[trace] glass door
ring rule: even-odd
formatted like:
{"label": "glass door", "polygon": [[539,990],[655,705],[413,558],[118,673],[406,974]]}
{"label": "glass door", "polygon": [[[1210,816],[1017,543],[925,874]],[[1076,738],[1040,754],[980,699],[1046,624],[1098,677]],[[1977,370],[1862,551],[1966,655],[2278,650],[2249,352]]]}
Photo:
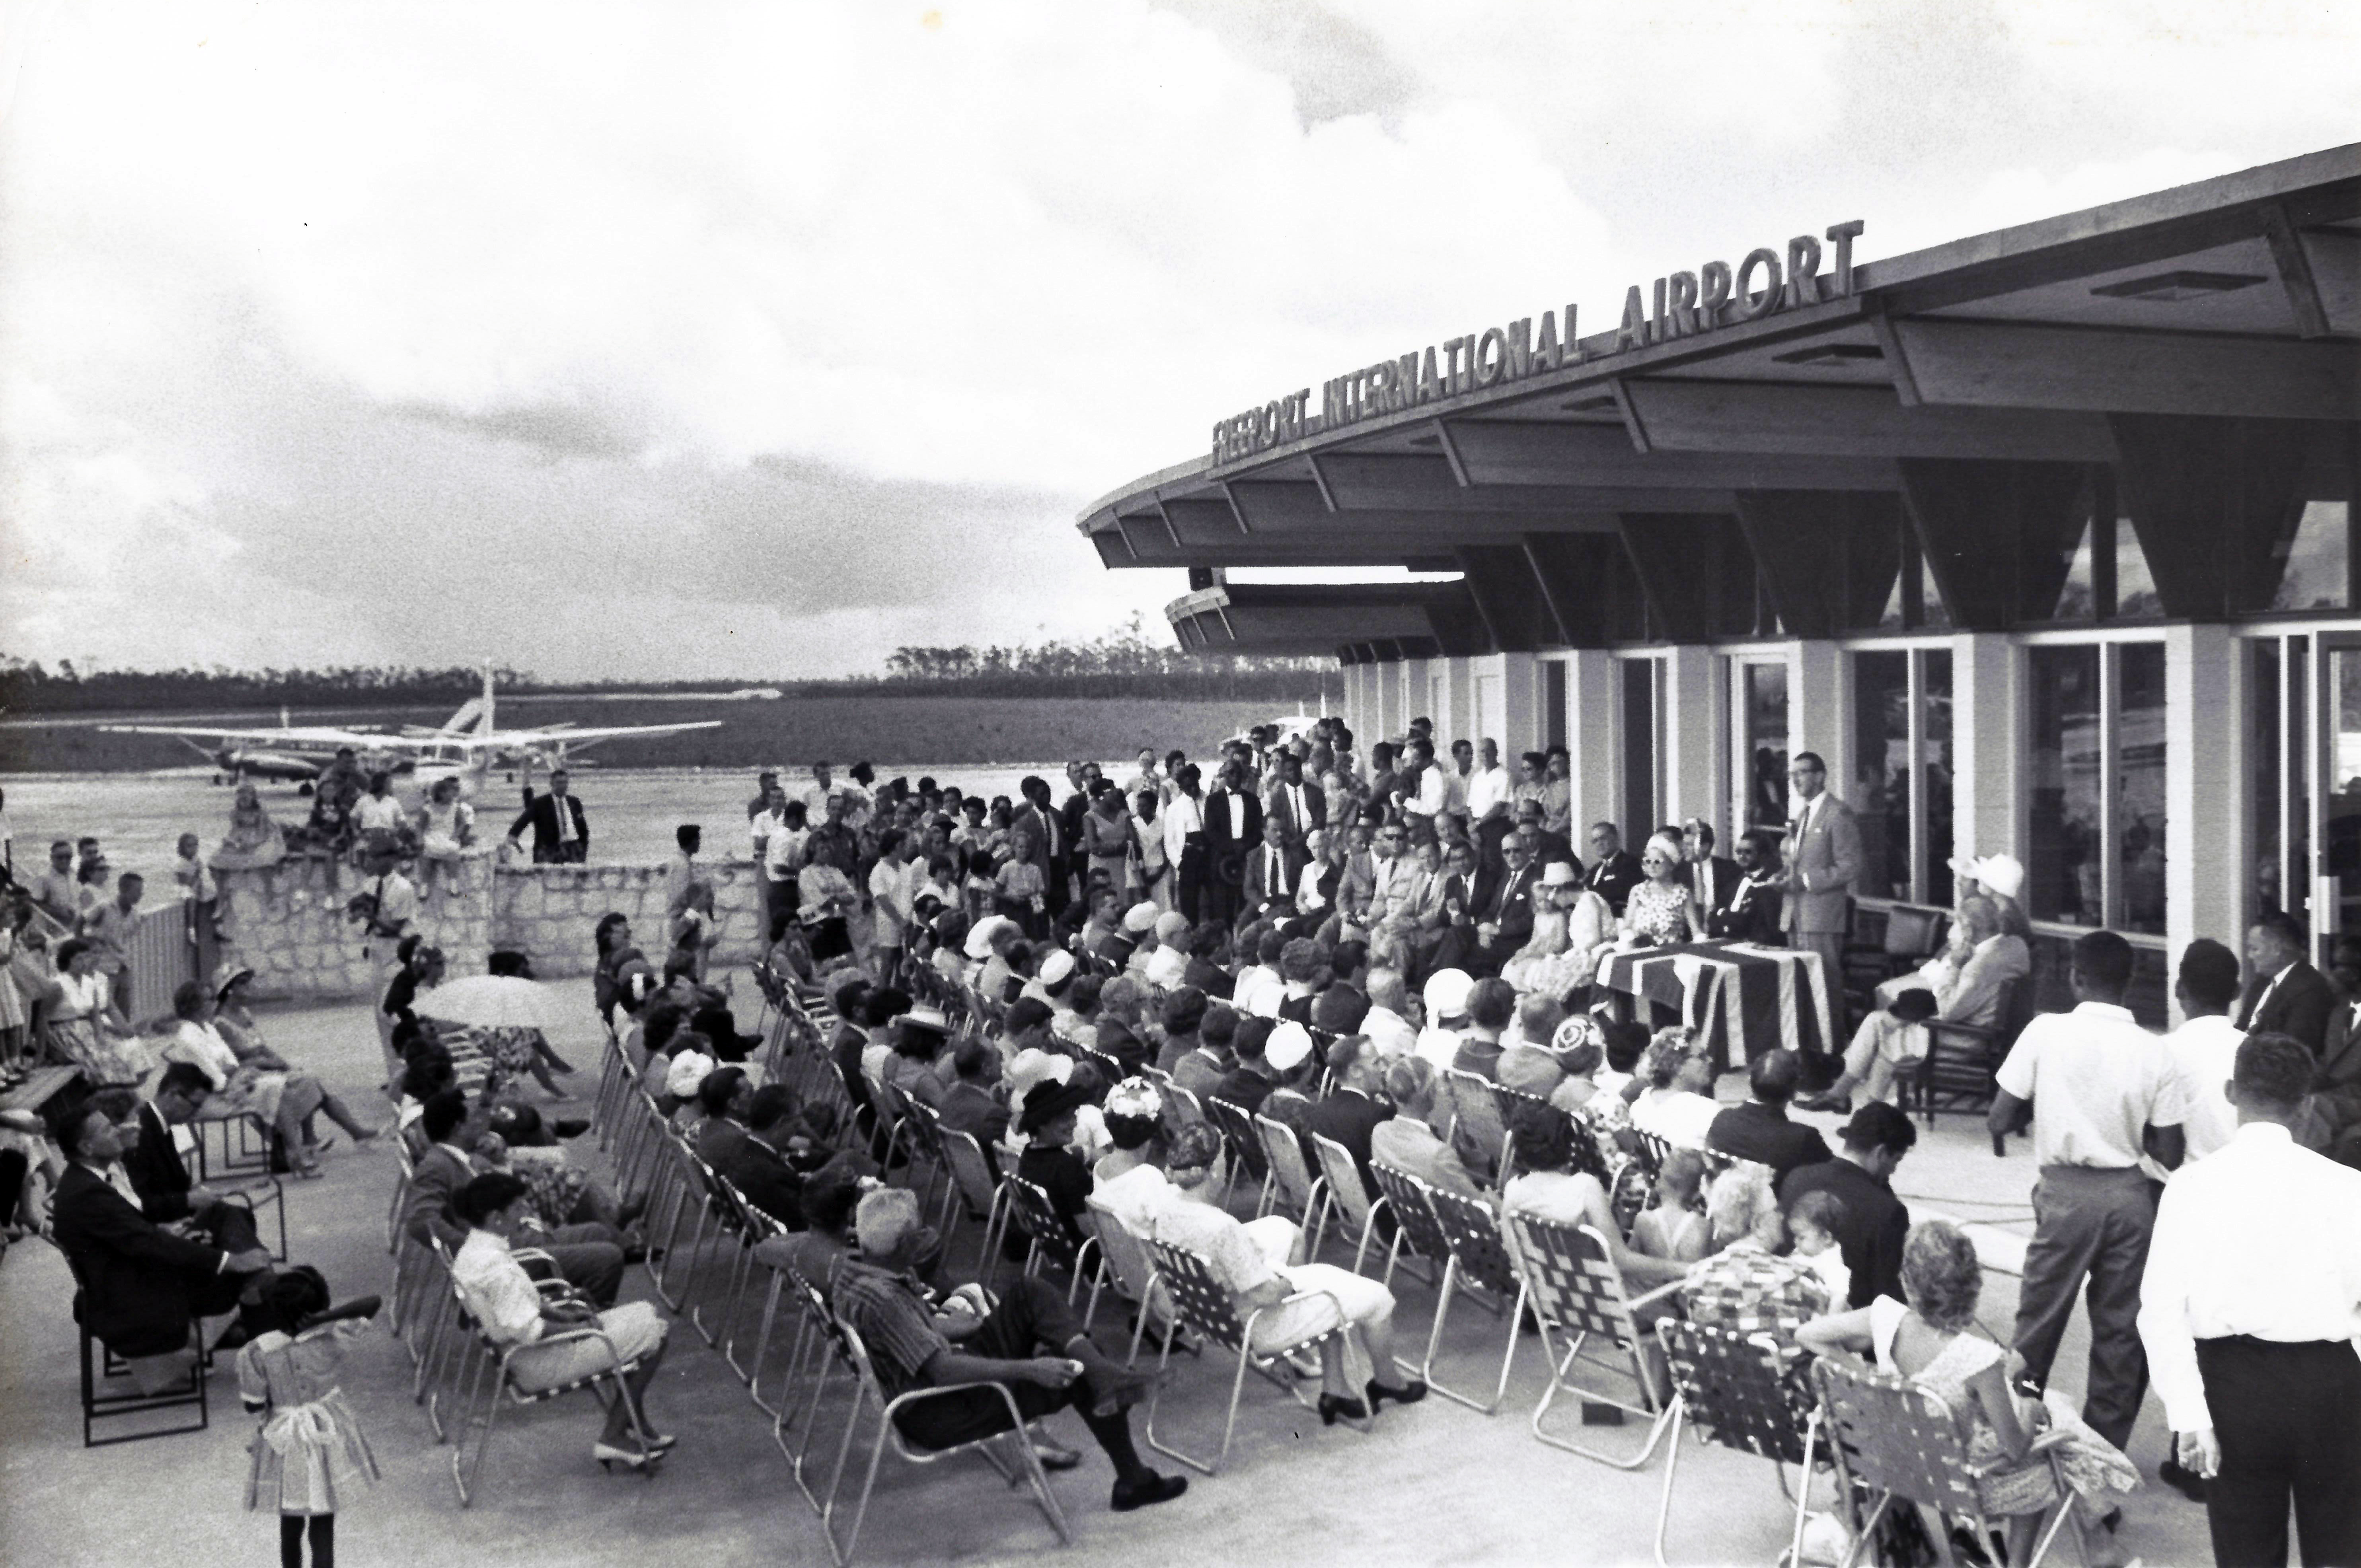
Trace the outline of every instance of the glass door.
{"label": "glass door", "polygon": [[1731,839],[1753,827],[1783,830],[1788,820],[1787,769],[1789,757],[1788,664],[1784,658],[1763,661],[1731,660],[1730,740],[1732,750],[1728,773],[1732,794],[1726,834]]}
{"label": "glass door", "polygon": [[2361,932],[2361,635],[2341,634],[2321,637],[2318,730],[2323,742],[2317,762],[2321,770],[2315,842],[2322,847],[2312,898],[2320,960],[2324,962],[2334,934]]}

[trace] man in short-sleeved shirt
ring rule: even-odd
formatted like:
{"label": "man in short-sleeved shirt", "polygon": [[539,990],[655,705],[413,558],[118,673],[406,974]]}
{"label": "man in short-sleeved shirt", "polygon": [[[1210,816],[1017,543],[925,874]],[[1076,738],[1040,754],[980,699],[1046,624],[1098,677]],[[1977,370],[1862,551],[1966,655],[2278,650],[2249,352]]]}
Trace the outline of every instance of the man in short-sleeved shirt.
{"label": "man in short-sleeved shirt", "polygon": [[2125,1447],[2147,1387],[2147,1364],[2136,1328],[2140,1282],[2155,1218],[2158,1187],[2148,1157],[2170,1169],[2182,1159],[2187,1103],[2185,1082],[2162,1040],[2141,1028],[2123,1003],[2135,959],[2129,944],[2112,932],[2082,936],[2074,946],[2072,984],[2078,1005],[2070,1014],[2037,1016],[2026,1029],[1998,1072],[1990,1124],[1996,1135],[2014,1129],[2029,1101],[2039,1177],[2033,1192],[2036,1229],[2026,1255],[2015,1340],[2028,1376],[2044,1383],[2085,1279],[2092,1341],[2084,1420],[2116,1447]]}

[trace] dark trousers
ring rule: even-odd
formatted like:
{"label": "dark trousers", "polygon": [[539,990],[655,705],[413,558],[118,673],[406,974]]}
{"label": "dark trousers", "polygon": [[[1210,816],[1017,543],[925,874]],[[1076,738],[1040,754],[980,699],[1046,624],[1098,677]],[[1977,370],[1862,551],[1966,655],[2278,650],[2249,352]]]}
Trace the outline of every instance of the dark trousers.
{"label": "dark trousers", "polygon": [[2197,1341],[2199,1365],[2221,1451],[2221,1470],[2207,1486],[2207,1507],[2214,1559],[2220,1568],[2280,1568],[2287,1562],[2289,1509],[2292,1499],[2302,1563],[2308,1568],[2361,1563],[2361,1360],[2349,1341],[2282,1343],[2235,1336]]}
{"label": "dark trousers", "polygon": [[577,838],[561,845],[535,843],[532,852],[532,861],[536,864],[581,863],[587,861],[587,842]]}
{"label": "dark trousers", "polygon": [[1210,866],[1207,854],[1202,844],[1186,841],[1180,864],[1174,871],[1176,901],[1180,911],[1195,927],[1203,917],[1204,898],[1210,876]]}
{"label": "dark trousers", "polygon": [[[546,1251],[557,1276],[603,1309],[615,1303],[624,1266],[624,1251],[617,1241],[614,1229],[603,1223],[591,1223],[554,1228],[526,1236],[520,1245]],[[536,1263],[527,1265],[528,1274],[544,1277],[545,1271]]]}
{"label": "dark trousers", "polygon": [[[1068,1355],[1067,1346],[1084,1331],[1059,1288],[1039,1277],[1018,1278],[975,1333],[957,1347],[964,1353],[989,1359],[1023,1360],[1043,1355]],[[988,1388],[974,1388],[920,1401],[898,1414],[895,1420],[904,1435],[918,1447],[941,1450],[1011,1430],[1008,1403]],[[1005,1385],[1026,1423],[1071,1405],[1114,1463],[1119,1477],[1129,1477],[1141,1468],[1123,1412],[1102,1418],[1090,1413],[1096,1396],[1086,1375],[1060,1389],[1027,1382]]]}
{"label": "dark trousers", "polygon": [[256,1250],[259,1246],[258,1226],[252,1211],[246,1205],[219,1201],[192,1214],[193,1226],[210,1237],[214,1245],[225,1252],[235,1253]]}
{"label": "dark trousers", "polygon": [[2032,1379],[2045,1384],[2080,1289],[2084,1294],[2091,1327],[2090,1362],[2083,1416],[2090,1425],[2118,1448],[2125,1448],[2147,1390],[2147,1370],[2136,1324],[2141,1283],[2156,1212],[2156,1186],[2136,1168],[2110,1170],[2081,1167],[2045,1166],[2033,1193],[2037,1229],[2026,1254],[2015,1339]]}

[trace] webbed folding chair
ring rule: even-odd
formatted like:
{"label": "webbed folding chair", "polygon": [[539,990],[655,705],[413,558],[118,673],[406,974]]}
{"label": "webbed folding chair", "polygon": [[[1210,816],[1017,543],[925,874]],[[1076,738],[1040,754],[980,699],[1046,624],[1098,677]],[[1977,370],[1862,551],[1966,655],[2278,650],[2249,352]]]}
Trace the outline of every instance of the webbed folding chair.
{"label": "webbed folding chair", "polygon": [[[1448,1258],[1420,1375],[1436,1393],[1488,1415],[1494,1413],[1506,1395],[1528,1288],[1517,1273],[1492,1210],[1482,1201],[1430,1186],[1424,1194],[1448,1248]],[[1496,1389],[1488,1401],[1455,1390],[1439,1379],[1433,1367],[1453,1299],[1463,1289],[1473,1295],[1497,1315],[1507,1318],[1506,1343]]]}
{"label": "webbed folding chair", "polygon": [[[1385,1206],[1395,1222],[1395,1234],[1389,1245],[1382,1282],[1389,1288],[1397,1266],[1402,1266],[1422,1284],[1438,1285],[1450,1258],[1449,1243],[1427,1199],[1431,1186],[1410,1172],[1378,1160],[1372,1167]],[[1433,1273],[1423,1274],[1401,1263],[1404,1253],[1424,1261]]]}
{"label": "webbed folding chair", "polygon": [[1475,1147],[1490,1166],[1496,1183],[1500,1179],[1507,1130],[1493,1095],[1493,1082],[1479,1074],[1455,1068],[1444,1069],[1440,1080],[1454,1114],[1445,1140],[1459,1146],[1464,1135],[1466,1146]]}
{"label": "webbed folding chair", "polygon": [[[856,1330],[839,1319],[833,1345],[851,1365],[856,1380],[856,1402],[821,1513],[831,1552],[839,1568],[851,1562],[888,1444],[899,1458],[912,1464],[930,1464],[970,1451],[981,1453],[1010,1486],[1025,1482],[1063,1545],[1071,1540],[1068,1524],[1049,1484],[1021,1413],[1007,1386],[994,1381],[926,1387],[888,1394]],[[939,1450],[917,1447],[902,1431],[895,1418],[928,1402],[988,1389],[1005,1402],[1011,1425],[987,1436]],[[862,1413],[873,1407],[878,1422],[850,1524],[839,1539],[837,1519],[841,1482]]]}
{"label": "webbed folding chair", "polygon": [[1028,1179],[1012,1175],[1002,1184],[1014,1223],[1028,1239],[1027,1255],[1021,1272],[1027,1277],[1040,1272],[1045,1264],[1053,1264],[1069,1273],[1068,1304],[1071,1305],[1080,1290],[1097,1244],[1094,1237],[1083,1237],[1078,1244],[1044,1189]]}
{"label": "webbed folding chair", "polygon": [[[451,1470],[461,1508],[470,1507],[499,1411],[505,1402],[523,1409],[578,1389],[589,1387],[604,1405],[614,1399],[622,1399],[632,1430],[643,1446],[653,1435],[625,1381],[639,1366],[640,1359],[622,1360],[607,1332],[594,1321],[578,1328],[549,1330],[535,1342],[500,1346],[478,1332],[470,1332],[469,1357],[473,1366],[454,1438]],[[515,1381],[513,1362],[520,1354],[543,1346],[591,1341],[604,1345],[611,1365],[596,1372],[545,1389],[526,1389]],[[652,1479],[663,1455],[652,1453],[640,1468],[643,1476]],[[472,1460],[467,1459],[468,1432],[481,1420]],[[613,1384],[611,1397],[599,1388],[602,1381]]]}
{"label": "webbed folding chair", "polygon": [[[1972,1521],[1979,1541],[1990,1539],[1994,1526],[1982,1511],[1979,1469],[1971,1462],[1957,1415],[1942,1396],[1900,1377],[1823,1357],[1814,1362],[1812,1375],[1845,1497],[1857,1514],[1859,1499],[1874,1493],[1877,1501],[1867,1516],[1857,1519],[1854,1541],[1840,1568],[1858,1561],[1886,1510],[1897,1503],[1930,1508]],[[2032,1448],[2049,1466],[2059,1500],[2024,1568],[2037,1568],[2070,1516],[2070,1497],[2054,1447],[2066,1434],[2053,1431],[2036,1439]],[[1945,1565],[1953,1563],[1948,1531],[1938,1526],[1928,1531]]]}
{"label": "webbed folding chair", "polygon": [[1795,1464],[1802,1475],[1794,1492],[1795,1513],[1788,1562],[1799,1563],[1820,1418],[1819,1401],[1810,1380],[1808,1354],[1779,1345],[1765,1335],[1750,1336],[1679,1319],[1664,1319],[1656,1325],[1673,1391],[1673,1420],[1654,1542],[1655,1560],[1669,1568],[1665,1552],[1683,1426],[1686,1424],[1699,1441],[1773,1460],[1784,1493],[1784,1465]]}
{"label": "webbed folding chair", "polygon": [[[1636,1299],[1629,1298],[1607,1241],[1589,1225],[1568,1225],[1514,1212],[1507,1217],[1507,1229],[1537,1318],[1552,1378],[1531,1420],[1534,1435],[1544,1442],[1623,1470],[1643,1467],[1670,1425],[1673,1412],[1660,1402],[1647,1375],[1637,1311],[1674,1294],[1679,1280]],[[1544,1420],[1561,1391],[1583,1401],[1648,1418],[1653,1425],[1637,1453],[1620,1456],[1586,1446],[1547,1431]],[[1574,1381],[1568,1376],[1578,1359],[1636,1385],[1639,1403],[1625,1398],[1620,1388],[1603,1389]],[[1556,1336],[1568,1336],[1564,1353],[1557,1350]]]}
{"label": "webbed folding chair", "polygon": [[[1209,1343],[1235,1351],[1237,1356],[1220,1447],[1208,1461],[1160,1440],[1155,1424],[1164,1379],[1177,1335],[1168,1335],[1159,1357],[1159,1379],[1150,1398],[1144,1430],[1149,1446],[1210,1476],[1219,1472],[1232,1446],[1245,1376],[1250,1366],[1275,1381],[1307,1409],[1316,1409],[1316,1399],[1307,1398],[1290,1357],[1353,1332],[1340,1303],[1329,1292],[1297,1291],[1274,1306],[1257,1308],[1241,1321],[1229,1292],[1217,1281],[1204,1259],[1187,1249],[1150,1237],[1145,1244],[1158,1264],[1149,1287],[1168,1289],[1180,1321]],[[1327,1299],[1334,1314],[1328,1325],[1279,1340],[1257,1340],[1257,1330],[1268,1314],[1308,1299]],[[1372,1421],[1352,1423],[1367,1432]]]}
{"label": "webbed folding chair", "polygon": [[1315,1134],[1312,1143],[1323,1174],[1322,1201],[1305,1253],[1308,1259],[1317,1258],[1329,1218],[1336,1215],[1354,1242],[1353,1272],[1358,1274],[1376,1233],[1377,1215],[1389,1205],[1383,1195],[1373,1197],[1351,1152],[1337,1141]]}
{"label": "webbed folding chair", "polygon": [[1323,1180],[1313,1176],[1305,1160],[1302,1145],[1292,1127],[1273,1118],[1257,1113],[1253,1122],[1270,1171],[1257,1213],[1283,1212],[1291,1215],[1309,1232],[1322,1199]]}
{"label": "webbed folding chair", "polygon": [[[1574,1172],[1594,1176],[1605,1188],[1611,1181],[1610,1170],[1599,1154],[1598,1145],[1583,1118],[1554,1104],[1545,1098],[1494,1083],[1491,1091],[1497,1110],[1504,1124],[1513,1124],[1521,1111],[1524,1114],[1543,1113],[1562,1123],[1568,1130]],[[1503,1188],[1515,1173],[1516,1153],[1512,1131],[1504,1141],[1499,1183]]]}
{"label": "webbed folding chair", "polygon": [[1229,1151],[1228,1179],[1224,1200],[1242,1174],[1257,1183],[1267,1199],[1269,1176],[1268,1158],[1253,1123],[1253,1114],[1241,1105],[1215,1095],[1205,1098],[1203,1107],[1206,1116],[1224,1137]]}
{"label": "webbed folding chair", "polygon": [[[998,1249],[1001,1234],[1007,1221],[1008,1195],[985,1152],[973,1133],[937,1126],[938,1139],[959,1205],[983,1223],[983,1242],[976,1266],[977,1280],[987,1285],[1000,1260]],[[947,1262],[950,1231],[944,1231]],[[954,1214],[956,1206],[947,1205],[946,1215]]]}

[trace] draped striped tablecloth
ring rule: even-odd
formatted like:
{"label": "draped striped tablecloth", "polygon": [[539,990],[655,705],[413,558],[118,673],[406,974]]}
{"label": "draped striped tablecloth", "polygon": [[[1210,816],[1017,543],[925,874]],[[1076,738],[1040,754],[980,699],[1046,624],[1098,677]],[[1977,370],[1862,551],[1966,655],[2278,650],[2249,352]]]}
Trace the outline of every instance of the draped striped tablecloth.
{"label": "draped striped tablecloth", "polygon": [[1841,1049],[1843,1042],[1836,1040],[1828,986],[1817,952],[1729,941],[1710,942],[1612,953],[1599,962],[1597,982],[1636,998],[1678,1009],[1683,1019],[1697,1031],[1721,1069],[1748,1063],[1755,1055],[1774,1048],[1823,1052]]}

